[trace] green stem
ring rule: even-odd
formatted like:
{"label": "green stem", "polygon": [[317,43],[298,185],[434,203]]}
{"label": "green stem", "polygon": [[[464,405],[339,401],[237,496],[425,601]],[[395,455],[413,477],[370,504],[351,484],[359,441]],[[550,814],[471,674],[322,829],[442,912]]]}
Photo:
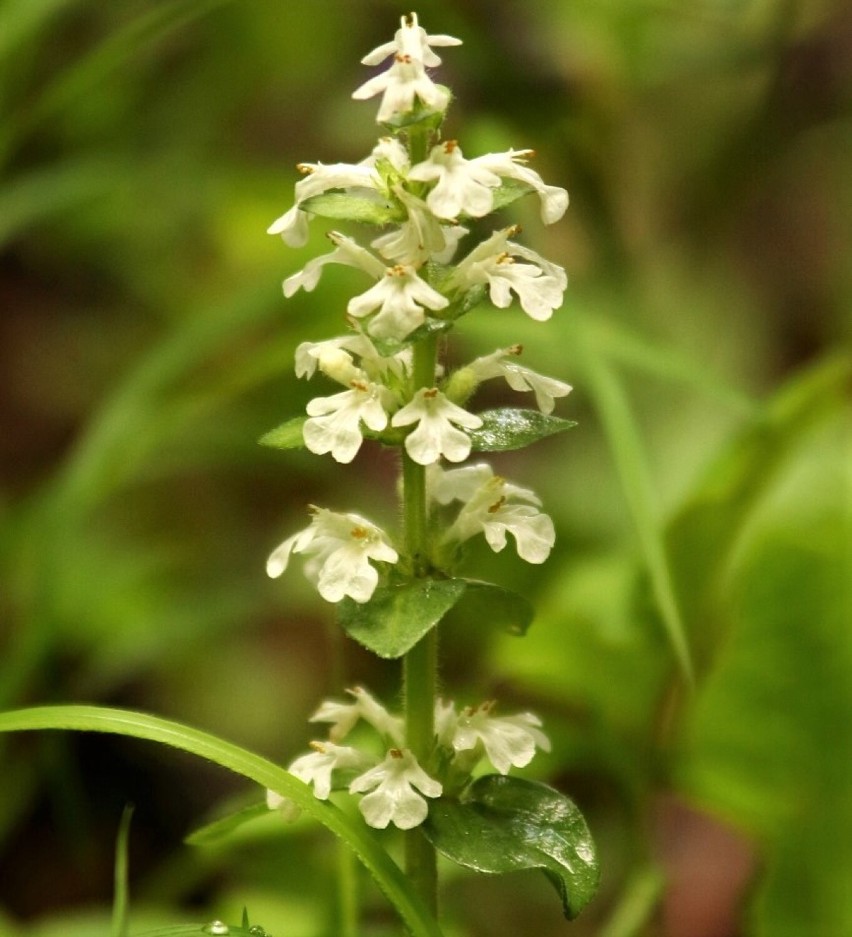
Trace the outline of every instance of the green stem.
{"label": "green stem", "polygon": [[[403,657],[403,697],[406,728],[406,744],[421,765],[428,771],[434,745],[434,712],[436,693],[438,640],[435,628]],[[430,554],[428,512],[424,467],[415,462],[403,450],[403,502],[402,507],[406,548],[412,564],[412,576],[423,577],[428,570],[428,559]],[[435,849],[418,828],[405,833],[405,860],[406,872],[415,890],[430,910],[434,912],[437,906],[437,875]],[[415,389],[434,385],[437,346],[435,337],[429,337],[414,346],[413,376]]]}

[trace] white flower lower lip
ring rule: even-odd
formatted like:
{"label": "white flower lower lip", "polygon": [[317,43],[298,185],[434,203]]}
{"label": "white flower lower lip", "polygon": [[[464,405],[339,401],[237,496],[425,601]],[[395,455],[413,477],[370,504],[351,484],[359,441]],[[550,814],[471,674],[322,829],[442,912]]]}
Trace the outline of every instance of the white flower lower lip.
{"label": "white flower lower lip", "polygon": [[441,456],[452,462],[463,461],[470,453],[472,444],[469,436],[456,427],[460,426],[470,429],[477,429],[483,424],[481,419],[449,401],[438,389],[420,389],[412,401],[394,414],[391,421],[393,426],[400,427],[417,423],[417,428],[405,437],[405,448],[411,458],[420,465],[429,465],[437,461]]}
{"label": "white flower lower lip", "polygon": [[428,775],[420,766],[409,750],[391,749],[383,761],[352,781],[349,788],[351,793],[367,793],[360,803],[359,808],[367,823],[374,828],[385,829],[391,822],[400,829],[410,829],[421,824],[428,814],[428,806],[424,797],[434,798],[440,796],[443,789],[441,783]]}
{"label": "white flower lower lip", "polygon": [[267,574],[275,579],[286,570],[290,555],[294,553],[304,554],[309,558],[304,572],[316,585],[321,597],[334,604],[347,596],[360,603],[368,601],[378,585],[378,573],[371,562],[396,563],[399,557],[379,528],[355,514],[340,514],[317,507],[309,527],[285,540],[270,556],[267,562]]}

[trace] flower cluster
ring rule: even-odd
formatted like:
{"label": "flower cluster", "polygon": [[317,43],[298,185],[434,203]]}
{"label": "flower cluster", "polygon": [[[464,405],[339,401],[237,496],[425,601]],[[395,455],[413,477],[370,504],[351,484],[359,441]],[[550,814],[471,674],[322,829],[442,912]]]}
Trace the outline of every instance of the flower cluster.
{"label": "flower cluster", "polygon": [[[444,784],[425,770],[410,751],[403,747],[401,718],[391,714],[363,687],[347,690],[352,702],[325,700],[309,721],[331,724],[328,740],[311,742],[312,751],[295,759],[289,767],[290,773],[312,787],[316,797],[325,801],[334,788],[347,788],[351,794],[364,794],[358,806],[368,825],[384,830],[390,823],[401,829],[409,829],[421,824],[428,814],[427,798],[439,797],[444,791]],[[549,752],[550,744],[537,717],[528,712],[502,717],[493,714],[494,701],[458,710],[454,704],[438,701],[435,711],[435,749],[429,763],[430,771],[440,765],[440,774],[457,785],[468,779],[484,758],[501,774],[506,775],[512,767],[523,767],[529,764],[538,749]],[[379,735],[384,754],[378,757],[368,751],[338,744],[363,720]],[[269,790],[266,801],[270,809],[279,809],[288,820],[299,815],[294,803]]]}
{"label": "flower cluster", "polygon": [[[328,381],[333,390],[312,399],[295,424],[308,451],[351,464],[368,439],[397,449],[414,484],[423,538],[414,546],[407,534],[398,540],[362,516],[312,507],[309,526],[287,538],[268,558],[267,574],[280,577],[295,553],[305,560],[304,572],[326,602],[358,602],[357,614],[369,616],[393,590],[420,578],[453,579],[463,547],[481,533],[491,550],[502,551],[511,538],[521,560],[542,564],[554,547],[554,526],[535,493],[502,477],[483,461],[463,464],[472,453],[488,448],[489,416],[469,409],[471,398],[485,381],[504,381],[513,392],[532,395],[536,408],[523,411],[532,425],[565,423],[552,416],[556,401],[571,391],[570,385],[520,364],[521,345],[507,346],[449,369],[439,360],[437,339],[484,302],[503,310],[515,304],[534,321],[546,321],[561,304],[568,281],[564,269],[520,243],[518,226],[493,226],[483,239],[467,246],[473,223],[526,194],[537,198],[543,224],[558,222],[569,204],[566,190],[546,183],[530,165],[534,152],[527,148],[467,157],[457,139],[442,139],[440,129],[451,95],[428,72],[442,62],[434,49],[460,45],[454,37],[428,34],[410,13],[392,38],[362,59],[367,66],[390,65],[354,91],[356,100],[381,96],[377,118],[382,134],[368,155],[356,163],[301,163],[292,206],[268,228],[292,247],[305,245],[316,217],[374,225],[378,230],[362,242],[336,229],[326,232],[331,248],[283,280],[285,297],[316,290],[326,268],[343,265],[361,272],[365,286],[347,302],[345,334],[300,344],[295,353],[296,377]],[[310,721],[328,725],[328,738],[311,742],[311,751],[295,759],[288,769],[324,800],[341,788],[359,797],[359,809],[370,827],[411,829],[427,818],[428,800],[461,792],[484,759],[500,774],[529,763],[537,749],[550,750],[534,714],[496,715],[493,701],[463,709],[440,701],[434,706],[432,738],[408,739],[404,719],[390,713],[363,688],[354,688],[346,701],[325,700]],[[380,741],[372,750],[350,744],[352,731],[368,725]],[[268,805],[292,816],[294,804],[269,791]],[[430,714],[434,696],[423,707]]]}
{"label": "flower cluster", "polygon": [[[315,289],[326,266],[336,264],[357,268],[374,282],[346,304],[351,330],[343,336],[298,346],[295,363],[296,375],[308,379],[319,373],[342,389],[310,400],[301,434],[308,450],[350,464],[367,438],[402,445],[413,462],[434,469],[442,460],[458,464],[470,456],[482,418],[464,407],[474,388],[484,381],[502,378],[516,392],[532,391],[540,412],[550,415],[556,398],[571,391],[568,384],[539,374],[516,361],[521,346],[501,349],[444,375],[438,367],[429,386],[415,386],[410,347],[431,330],[446,328],[485,292],[496,307],[507,308],[516,298],[522,310],[536,320],[546,320],[561,303],[567,280],[563,269],[512,239],[520,232],[514,226],[494,231],[453,266],[451,261],[467,231],[461,221],[485,216],[493,209],[495,196],[509,184],[538,196],[544,223],[556,222],[568,207],[566,190],[546,184],[527,164],[533,151],[520,149],[466,159],[456,139],[438,143],[419,161],[412,160],[408,135],[382,136],[368,157],[356,164],[299,164],[305,178],[296,184],[294,205],[268,228],[294,247],[306,243],[310,217],[324,210],[317,197],[338,196],[336,215],[349,204],[355,216],[371,207],[392,224],[366,247],[336,230],[327,234],[334,248],[283,281],[284,296]],[[347,595],[359,603],[369,600],[379,581],[378,569],[399,559],[387,535],[363,518],[317,510],[310,528],[287,539],[269,558],[269,575],[281,575],[292,552],[309,556],[306,572],[324,598],[333,603]],[[484,466],[449,475],[433,494],[436,505],[461,500],[458,516],[443,538],[461,542],[482,531],[493,550],[504,548],[507,531],[515,537],[520,557],[535,563],[544,561],[553,543],[553,526],[534,494],[496,479],[487,480]],[[377,121],[389,125],[416,112],[443,112],[450,94],[434,83],[425,70],[441,63],[433,48],[460,44],[454,37],[426,34],[413,14],[403,18],[393,41],[377,48],[362,61],[373,66],[391,57],[390,69],[360,86],[355,98],[383,95]]]}

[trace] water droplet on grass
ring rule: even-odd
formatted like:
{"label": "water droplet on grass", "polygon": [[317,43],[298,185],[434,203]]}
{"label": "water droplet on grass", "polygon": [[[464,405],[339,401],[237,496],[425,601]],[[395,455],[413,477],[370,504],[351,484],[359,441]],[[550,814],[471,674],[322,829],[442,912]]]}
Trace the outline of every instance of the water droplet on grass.
{"label": "water droplet on grass", "polygon": [[213,935],[230,935],[230,929],[228,925],[218,919],[202,927],[202,929],[205,933]]}

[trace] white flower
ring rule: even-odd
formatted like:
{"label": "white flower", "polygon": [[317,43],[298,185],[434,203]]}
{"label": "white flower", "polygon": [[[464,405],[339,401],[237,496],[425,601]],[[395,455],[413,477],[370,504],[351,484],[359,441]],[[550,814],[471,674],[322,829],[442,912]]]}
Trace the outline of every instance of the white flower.
{"label": "white flower", "polygon": [[[567,279],[562,268],[545,260],[534,252],[509,241],[508,237],[518,229],[513,227],[498,231],[471,251],[458,265],[448,282],[447,287],[465,290],[480,284],[488,284],[491,301],[499,308],[506,308],[512,303],[512,291],[518,295],[523,310],[532,318],[540,322],[548,319],[561,304]],[[516,263],[513,254],[534,261],[530,264]]]}
{"label": "white flower", "polygon": [[464,708],[453,724],[451,713],[443,712],[443,733],[439,738],[444,744],[448,744],[456,753],[473,751],[481,744],[488,758],[499,773],[506,775],[511,767],[524,767],[533,759],[537,747],[544,751],[550,751],[550,741],[540,729],[541,721],[533,714],[528,712],[505,717],[497,717],[490,715],[495,705],[492,700],[477,707]]}
{"label": "white flower", "polygon": [[426,31],[419,25],[416,12],[401,18],[401,28],[396,32],[393,40],[374,49],[361,60],[363,64],[372,66],[380,64],[388,56],[397,54],[406,55],[421,62],[428,67],[435,67],[441,64],[441,59],[432,51],[431,46],[445,47],[462,45],[462,40],[446,35],[427,35]]}
{"label": "white flower", "polygon": [[396,744],[401,745],[403,740],[404,724],[400,717],[391,715],[367,690],[361,687],[356,687],[345,691],[354,698],[354,702],[344,703],[333,700],[324,701],[309,721],[331,723],[329,737],[334,743],[344,738],[359,720],[363,719],[381,734],[387,737]]}
{"label": "white flower", "polygon": [[538,408],[543,414],[551,414],[555,406],[555,398],[566,396],[573,388],[566,383],[537,373],[521,365],[514,360],[523,350],[521,345],[514,345],[505,349],[499,350],[490,355],[476,359],[468,366],[478,382],[497,377],[503,377],[512,389],[519,392],[532,391],[535,395]]}
{"label": "white flower", "polygon": [[418,267],[432,256],[443,255],[450,245],[458,241],[454,233],[446,237],[445,232],[449,230],[439,222],[431,212],[425,202],[406,191],[400,186],[395,186],[393,191],[406,208],[409,218],[397,229],[375,239],[371,244],[384,257],[394,262]]}
{"label": "white flower", "polygon": [[392,54],[394,62],[387,71],[370,79],[358,88],[352,95],[354,99],[367,99],[383,92],[383,97],[377,117],[378,122],[385,122],[397,115],[409,113],[413,108],[416,97],[427,107],[436,110],[444,110],[449,102],[449,93],[432,82],[424,69],[440,64],[440,58],[432,51],[431,46],[448,46],[461,44],[459,40],[443,35],[430,36],[419,26],[416,15],[412,13],[409,17],[402,17],[401,26],[392,42],[379,46],[362,59],[363,64],[376,65]]}
{"label": "white flower", "polygon": [[524,165],[528,157],[534,156],[534,150],[511,150],[500,154],[487,154],[476,159],[480,166],[489,170],[502,178],[511,178],[531,186],[539,194],[541,218],[544,224],[549,225],[559,220],[564,214],[568,206],[569,198],[566,190],[556,186],[545,185],[539,174]]}
{"label": "white flower", "polygon": [[297,167],[306,177],[295,184],[295,205],[268,228],[269,234],[280,234],[288,246],[299,247],[306,243],[308,236],[308,213],[301,209],[301,204],[310,198],[334,189],[356,189],[375,196],[383,192],[388,165],[398,175],[404,174],[410,165],[406,148],[399,141],[389,137],[382,137],[367,158],[356,164],[341,163],[325,165],[321,163],[301,163]]}
{"label": "white flower", "polygon": [[442,456],[452,462],[461,462],[470,454],[471,444],[470,436],[455,427],[460,426],[470,429],[477,429],[483,424],[481,419],[449,401],[439,390],[421,388],[410,402],[394,414],[390,423],[396,427],[418,423],[418,427],[405,438],[405,447],[411,459],[422,465],[430,465]]}
{"label": "white flower", "polygon": [[424,307],[434,311],[445,308],[449,303],[448,299],[438,292],[418,276],[413,267],[399,264],[392,267],[383,268],[384,274],[376,284],[364,293],[352,298],[348,304],[347,311],[351,315],[360,319],[378,309],[377,313],[366,328],[374,338],[402,340],[426,321]]}
{"label": "white flower", "polygon": [[409,750],[393,748],[389,752],[384,761],[353,780],[349,787],[350,793],[369,793],[360,801],[359,808],[369,826],[383,830],[391,822],[400,829],[410,829],[421,824],[428,814],[427,802],[415,790],[430,798],[439,797],[442,792],[442,784],[425,773]]}
{"label": "white flower", "polygon": [[386,266],[367,250],[359,245],[354,240],[336,232],[328,232],[327,237],[336,245],[334,250],[327,254],[311,259],[302,270],[288,277],[283,284],[283,290],[285,297],[289,298],[301,288],[310,293],[317,286],[324,265],[331,263],[361,268],[375,277],[382,276]]}
{"label": "white flower", "polygon": [[482,532],[492,550],[499,553],[506,545],[508,533],[515,538],[518,555],[527,562],[539,564],[547,559],[555,542],[555,529],[551,518],[538,510],[541,502],[532,491],[513,484],[496,475],[488,464],[483,463],[443,472],[440,468],[430,469],[429,484],[430,497],[441,504],[447,504],[456,499],[465,502],[454,522],[444,534],[444,540],[462,542]]}
{"label": "white flower", "polygon": [[385,406],[392,398],[392,394],[383,386],[359,379],[353,379],[350,384],[350,389],[328,397],[315,398],[309,402],[306,409],[309,416],[303,427],[303,436],[306,447],[312,452],[322,455],[330,452],[336,461],[346,464],[353,460],[363,441],[361,422],[376,433],[386,428],[388,420]]}
{"label": "white flower", "polygon": [[335,603],[348,595],[356,602],[363,603],[370,599],[378,583],[378,574],[369,561],[396,563],[399,555],[388,543],[385,535],[379,528],[355,514],[341,514],[320,508],[312,508],[314,516],[309,527],[285,540],[269,557],[266,568],[269,577],[276,578],[285,571],[292,553],[305,554],[309,559],[305,566],[305,574],[317,587],[320,595],[327,601]]}
{"label": "white flower", "polygon": [[325,801],[329,796],[332,785],[332,774],[335,769],[361,769],[370,762],[363,753],[353,748],[340,746],[330,742],[319,742],[315,741],[310,743],[314,751],[299,757],[293,761],[287,771],[307,784],[313,785],[315,797]]}
{"label": "white flower", "polygon": [[385,72],[370,79],[353,92],[352,97],[359,100],[368,99],[382,92],[383,95],[376,120],[382,124],[397,116],[413,111],[415,98],[419,98],[422,103],[431,110],[440,111],[445,109],[449,102],[450,96],[447,90],[435,84],[425,71],[423,64],[409,55],[396,53],[391,67]]}
{"label": "white flower", "polygon": [[308,236],[308,216],[300,207],[302,203],[310,198],[334,189],[363,188],[376,190],[380,188],[381,181],[370,160],[355,165],[342,163],[325,165],[321,163],[312,164],[306,163],[299,164],[297,168],[306,176],[295,185],[295,203],[292,208],[271,224],[267,230],[268,234],[279,234],[289,246],[300,247],[306,243]]}
{"label": "white flower", "polygon": [[[295,355],[295,372],[298,377],[312,378],[318,369],[339,383],[348,387],[353,380],[363,380],[365,375],[373,381],[389,384],[394,380],[403,381],[410,368],[410,349],[405,349],[392,356],[381,356],[367,335],[360,332],[353,332],[347,335],[318,342],[303,342],[297,347]],[[353,356],[358,357],[360,367],[355,366]]]}
{"label": "white flower", "polygon": [[436,184],[427,197],[427,203],[438,218],[453,219],[463,212],[473,217],[482,217],[492,211],[494,191],[507,178],[522,182],[535,190],[540,198],[542,222],[552,224],[561,218],[568,206],[568,193],[562,188],[545,184],[539,174],[524,165],[528,157],[534,155],[532,150],[510,150],[505,153],[486,155],[466,160],[456,140],[450,140],[433,147],[427,160],[412,166],[408,178],[415,181],[431,182],[437,180]]}
{"label": "white flower", "polygon": [[491,212],[493,204],[493,189],[499,187],[501,181],[498,175],[475,160],[465,160],[456,140],[449,140],[432,148],[428,159],[412,167],[409,173],[409,180],[427,182],[438,181],[429,193],[426,200],[429,207],[438,218],[455,219],[463,212],[472,217],[481,217]]}

